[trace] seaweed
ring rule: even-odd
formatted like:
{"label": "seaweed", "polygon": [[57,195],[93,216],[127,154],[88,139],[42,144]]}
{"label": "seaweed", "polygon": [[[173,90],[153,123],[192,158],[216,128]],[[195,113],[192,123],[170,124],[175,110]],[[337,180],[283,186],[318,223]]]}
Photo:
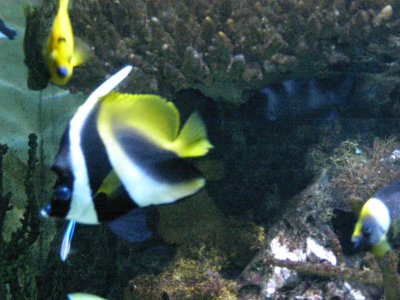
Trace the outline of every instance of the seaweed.
{"label": "seaweed", "polygon": [[26,175],[24,180],[25,192],[27,198],[25,210],[23,217],[20,221],[20,226],[16,231],[12,233],[10,240],[6,240],[3,234],[6,213],[14,208],[11,204],[12,192],[5,192],[3,181],[3,160],[9,149],[8,145],[0,145],[0,231],[2,234],[0,237],[0,266],[0,299],[33,299],[35,291],[34,287],[35,283],[31,273],[28,269],[31,264],[26,263],[26,260],[30,258],[29,254],[32,250],[31,246],[38,240],[40,220],[38,213],[38,203],[35,191],[35,185],[34,180],[36,168],[38,162],[37,155],[37,135],[33,133],[29,135],[28,145],[29,145]]}

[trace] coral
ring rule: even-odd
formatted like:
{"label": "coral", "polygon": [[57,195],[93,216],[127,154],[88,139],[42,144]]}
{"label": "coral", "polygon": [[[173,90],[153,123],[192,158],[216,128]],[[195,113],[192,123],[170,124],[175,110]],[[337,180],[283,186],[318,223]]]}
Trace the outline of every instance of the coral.
{"label": "coral", "polygon": [[[399,4],[396,0],[382,1],[334,1],[330,0],[316,1],[285,0],[275,1],[234,0],[214,1],[170,1],[122,0],[118,1],[76,0],[70,13],[76,34],[84,39],[93,49],[92,59],[84,67],[77,69],[69,88],[73,90],[91,90],[100,82],[102,77],[124,64],[133,64],[135,68],[133,76],[128,84],[130,91],[158,93],[168,97],[182,89],[194,88],[215,99],[221,98],[226,102],[237,103],[244,102],[243,92],[260,88],[282,79],[325,77],[348,70],[374,72],[394,68],[386,63],[400,59],[395,42],[391,47],[385,47],[388,41],[398,36],[400,30],[399,13]],[[45,0],[38,14],[27,19],[29,28],[35,28],[39,33],[26,35],[25,44],[30,46],[30,62],[37,62],[38,66],[28,64],[29,69],[41,68],[40,50],[48,32],[55,9],[53,0]]]}
{"label": "coral", "polygon": [[36,165],[38,161],[37,156],[37,136],[34,134],[29,134],[29,146],[27,168],[24,182],[25,188],[25,192],[27,199],[25,211],[23,217],[20,221],[21,225],[16,231],[12,233],[10,241],[6,241],[3,234],[3,229],[5,217],[5,213],[12,208],[10,201],[12,196],[11,192],[4,193],[2,164],[3,156],[7,153],[8,149],[7,145],[0,145],[0,227],[2,236],[0,236],[0,247],[2,250],[0,253],[0,263],[2,267],[0,271],[0,298],[5,299],[12,297],[12,299],[30,299],[34,298],[35,281],[31,278],[32,274],[28,268],[29,264],[25,262],[32,260],[32,245],[39,239],[39,226],[40,222],[38,214],[39,209],[37,199],[35,193],[35,185],[34,181]]}

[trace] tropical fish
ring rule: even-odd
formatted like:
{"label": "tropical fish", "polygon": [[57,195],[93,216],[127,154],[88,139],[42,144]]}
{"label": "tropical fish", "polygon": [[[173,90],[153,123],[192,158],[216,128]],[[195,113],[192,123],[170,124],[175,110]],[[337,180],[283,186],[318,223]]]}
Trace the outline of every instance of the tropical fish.
{"label": "tropical fish", "polygon": [[73,31],[68,11],[68,6],[69,0],[60,0],[58,10],[53,23],[50,34],[44,49],[43,54],[50,74],[51,80],[54,84],[62,86],[66,84],[70,79],[73,73],[73,69],[84,62],[87,56],[87,49],[83,43],[74,38]]}
{"label": "tropical fish", "polygon": [[12,40],[16,37],[17,33],[16,30],[15,30],[9,26],[5,24],[4,20],[0,18],[0,38],[7,38],[11,40]]}
{"label": "tropical fish", "polygon": [[340,112],[349,107],[350,102],[355,83],[355,79],[353,75],[342,78],[310,79],[311,80],[299,79],[289,79],[264,88],[257,93],[246,103],[241,111],[250,115],[250,118],[258,117],[267,122],[287,122],[293,120],[320,119],[327,114],[331,116],[333,112],[339,111]]}
{"label": "tropical fish", "polygon": [[61,217],[85,224],[107,223],[110,229],[119,236],[131,242],[139,242],[148,239],[153,234],[147,224],[147,207],[155,205],[168,204],[195,193],[205,185],[205,180],[200,172],[183,158],[205,155],[212,147],[207,137],[205,126],[198,113],[192,113],[180,131],[180,114],[174,104],[156,95],[144,95],[124,94],[110,91],[128,75],[132,67],[125,67],[97,88],[77,111],[71,120],[62,138],[59,151],[55,159],[52,169],[58,176],[51,201],[42,210],[42,215]]}
{"label": "tropical fish", "polygon": [[362,207],[359,218],[356,224],[351,238],[355,248],[362,246],[365,246],[372,249],[373,253],[378,256],[384,256],[391,248],[389,240],[398,241],[400,236],[400,181],[395,181],[381,189],[370,198]]}
{"label": "tropical fish", "polygon": [[106,300],[106,299],[92,294],[84,293],[72,293],[67,295],[68,299],[69,300]]}

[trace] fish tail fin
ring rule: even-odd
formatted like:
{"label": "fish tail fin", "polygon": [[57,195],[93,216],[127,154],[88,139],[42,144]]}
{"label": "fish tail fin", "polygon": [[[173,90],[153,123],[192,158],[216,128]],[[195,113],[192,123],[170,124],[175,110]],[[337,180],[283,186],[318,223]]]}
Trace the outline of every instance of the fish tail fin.
{"label": "fish tail fin", "polygon": [[60,0],[59,3],[59,10],[68,10],[69,2],[69,0]]}
{"label": "fish tail fin", "polygon": [[177,138],[174,143],[175,152],[182,157],[193,157],[202,156],[206,154],[213,147],[208,139],[205,125],[198,112],[194,112],[189,118],[184,125]]}

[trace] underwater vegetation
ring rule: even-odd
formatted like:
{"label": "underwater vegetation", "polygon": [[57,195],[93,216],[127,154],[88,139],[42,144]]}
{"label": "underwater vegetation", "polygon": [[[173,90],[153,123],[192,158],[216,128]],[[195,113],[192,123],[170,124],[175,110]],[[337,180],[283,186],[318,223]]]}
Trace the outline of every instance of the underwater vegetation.
{"label": "underwater vegetation", "polygon": [[217,259],[221,257],[221,253],[213,253],[214,249],[208,249],[205,247],[199,251],[199,249],[193,249],[195,253],[190,253],[190,248],[184,247],[186,253],[183,254],[178,252],[173,264],[169,266],[160,274],[156,276],[152,275],[148,275],[140,276],[131,281],[126,291],[127,298],[132,297],[135,299],[153,299],[157,300],[168,299],[225,299],[230,300],[237,299],[238,295],[237,284],[235,280],[229,280],[220,275],[220,270],[221,262]]}
{"label": "underwater vegetation", "polygon": [[39,239],[39,227],[40,221],[38,212],[39,204],[36,195],[34,176],[38,161],[37,150],[38,149],[37,138],[36,134],[30,134],[28,143],[29,147],[26,175],[24,180],[25,192],[27,199],[27,203],[23,217],[20,221],[20,227],[13,232],[10,240],[5,240],[3,229],[6,211],[13,209],[10,203],[12,196],[12,191],[6,191],[3,185],[3,159],[9,150],[7,145],[0,145],[0,232],[2,235],[0,237],[0,263],[1,267],[0,272],[0,299],[34,299],[36,295],[35,291],[36,287],[36,283],[32,276],[31,272],[33,272],[36,253],[32,249],[32,245]]}

